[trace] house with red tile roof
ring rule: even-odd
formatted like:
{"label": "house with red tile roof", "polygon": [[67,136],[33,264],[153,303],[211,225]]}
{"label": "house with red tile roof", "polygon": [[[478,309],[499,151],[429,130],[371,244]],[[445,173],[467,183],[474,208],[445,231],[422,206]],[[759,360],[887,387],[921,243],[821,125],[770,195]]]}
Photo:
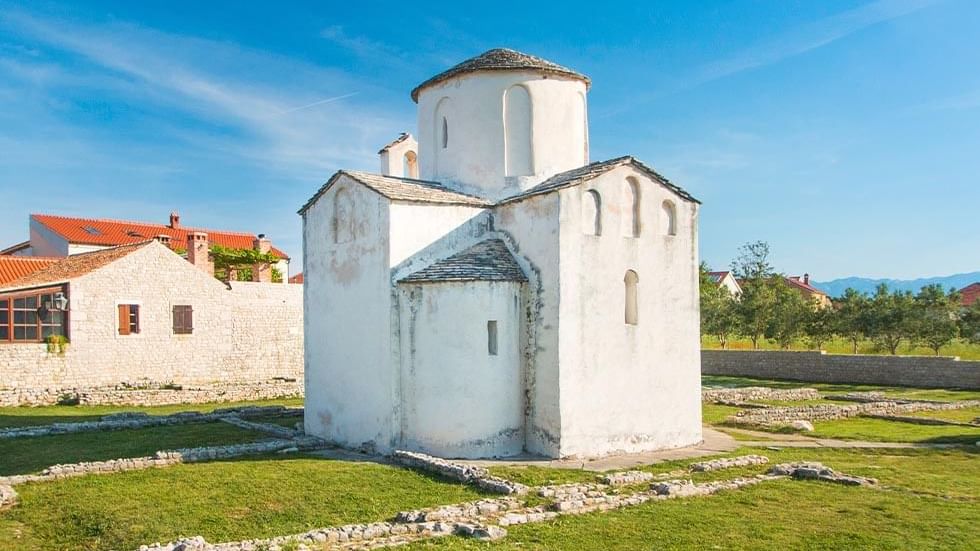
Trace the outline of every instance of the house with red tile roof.
{"label": "house with red tile roof", "polygon": [[980,282],[975,282],[959,290],[959,294],[961,295],[961,304],[965,307],[969,307],[971,306],[980,299]]}
{"label": "house with red tile roof", "polygon": [[[301,380],[303,374],[302,287],[264,282],[218,281],[208,269],[205,238],[184,259],[162,237],[55,258],[0,256],[0,402],[7,403],[4,392],[28,396],[46,392],[57,400],[58,392],[121,385],[151,387],[155,385],[268,384],[275,380]],[[53,339],[68,339],[67,350],[50,349],[48,343]],[[189,245],[204,234],[189,233]]]}
{"label": "house with red tile roof", "polygon": [[[63,257],[113,247],[143,242],[147,240],[156,239],[178,252],[185,252],[189,236],[201,233],[206,234],[209,248],[216,246],[232,249],[252,249],[265,235],[182,226],[178,212],[171,212],[168,224],[104,219],[71,217],[43,214],[30,214],[30,240],[0,251],[0,255]],[[284,282],[288,277],[289,255],[269,243],[268,251],[280,259],[275,268],[282,274]]]}
{"label": "house with red tile roof", "polygon": [[810,284],[810,277],[808,273],[801,276],[789,276],[785,278],[788,285],[802,295],[805,300],[810,301],[815,301],[819,308],[824,308],[832,306],[831,298],[826,293]]}

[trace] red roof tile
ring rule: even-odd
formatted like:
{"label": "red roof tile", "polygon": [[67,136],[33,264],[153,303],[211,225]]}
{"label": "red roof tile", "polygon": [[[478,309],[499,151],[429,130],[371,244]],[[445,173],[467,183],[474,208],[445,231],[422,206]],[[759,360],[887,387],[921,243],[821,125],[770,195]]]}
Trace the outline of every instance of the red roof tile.
{"label": "red roof tile", "polygon": [[[188,234],[192,232],[206,232],[210,244],[235,249],[253,249],[253,241],[257,238],[256,234],[223,231],[179,226],[175,228],[168,225],[116,220],[75,218],[32,213],[31,218],[49,228],[66,239],[71,243],[91,245],[116,246],[138,243],[163,235],[171,237],[170,248],[175,249],[186,249]],[[274,247],[270,251],[281,258],[288,259],[288,254]]]}
{"label": "red roof tile", "polygon": [[56,258],[0,255],[0,285],[3,285],[43,269],[62,259]]}
{"label": "red roof tile", "polygon": [[304,276],[302,272],[288,278],[288,283],[293,284],[303,284],[304,282]]}
{"label": "red roof tile", "polygon": [[61,283],[85,275],[154,242],[145,240],[139,243],[99,250],[92,252],[79,254],[57,259],[47,259],[49,262],[47,266],[16,279],[0,285],[0,289],[24,288],[53,283]]}
{"label": "red roof tile", "polygon": [[965,287],[958,292],[961,294],[961,302],[963,306],[968,307],[980,299],[980,282],[976,282]]}
{"label": "red roof tile", "polygon": [[811,293],[823,295],[828,295],[825,292],[804,282],[800,276],[790,276],[785,279],[790,285],[795,286]]}

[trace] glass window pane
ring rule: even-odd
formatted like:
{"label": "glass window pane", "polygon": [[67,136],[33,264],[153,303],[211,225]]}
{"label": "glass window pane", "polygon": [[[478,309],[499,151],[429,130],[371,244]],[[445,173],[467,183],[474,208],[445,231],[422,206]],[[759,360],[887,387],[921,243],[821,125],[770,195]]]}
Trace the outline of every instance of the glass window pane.
{"label": "glass window pane", "polygon": [[36,326],[26,326],[25,329],[25,335],[27,340],[38,340],[38,331]]}
{"label": "glass window pane", "polygon": [[52,335],[62,335],[63,333],[60,326],[42,326],[42,338],[46,338]]}
{"label": "glass window pane", "polygon": [[36,296],[29,296],[31,297],[26,297],[26,307],[31,309],[35,309],[38,307],[38,303],[37,298]]}
{"label": "glass window pane", "polygon": [[13,312],[14,316],[13,320],[15,324],[22,324],[26,323],[26,316],[27,312],[22,310],[16,310]]}
{"label": "glass window pane", "polygon": [[17,298],[12,302],[14,302],[13,307],[16,308],[26,308],[26,298]]}
{"label": "glass window pane", "polygon": [[26,321],[29,324],[36,325],[38,320],[38,316],[36,311],[31,311],[29,310],[24,312]]}
{"label": "glass window pane", "polygon": [[22,326],[14,326],[14,340],[25,340],[26,338],[25,333],[26,335],[26,328]]}
{"label": "glass window pane", "polygon": [[7,340],[9,340],[9,331],[8,327],[4,326],[0,326],[0,341]]}
{"label": "glass window pane", "polygon": [[0,300],[0,309],[5,309],[9,307],[9,299],[2,299],[4,300]]}
{"label": "glass window pane", "polygon": [[8,310],[0,308],[0,325],[6,325],[9,321],[9,314]]}

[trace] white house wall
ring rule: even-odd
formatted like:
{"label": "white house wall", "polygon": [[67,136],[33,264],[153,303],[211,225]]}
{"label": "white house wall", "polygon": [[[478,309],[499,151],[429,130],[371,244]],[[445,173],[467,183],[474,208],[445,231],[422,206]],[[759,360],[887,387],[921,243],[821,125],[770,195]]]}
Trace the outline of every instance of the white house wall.
{"label": "white house wall", "polygon": [[68,241],[32,217],[29,224],[30,240],[33,255],[45,257],[64,257],[70,254]]}
{"label": "white house wall", "polygon": [[[448,457],[472,458],[521,454],[524,443],[524,417],[521,336],[522,301],[521,284],[513,282],[438,282],[399,286],[401,350],[401,403],[402,447]],[[488,323],[491,319],[497,323],[497,354],[490,355],[488,345]]]}
{"label": "white house wall", "polygon": [[[685,201],[632,168],[623,166],[580,186],[561,191],[560,362],[561,456],[591,456],[677,447],[695,444],[701,439],[698,309],[697,205]],[[625,237],[623,216],[630,216],[625,181],[630,175],[640,183],[640,237]],[[592,188],[601,195],[602,235],[587,235],[581,213],[583,195]],[[625,271],[634,270],[638,275],[638,325],[625,324]],[[665,235],[665,215],[661,205],[666,199],[676,205],[676,236]]]}
{"label": "white house wall", "polygon": [[[373,442],[382,449],[389,448],[397,435],[394,424],[397,375],[393,362],[392,337],[392,305],[388,249],[389,201],[347,177],[342,177],[304,215],[304,301],[305,317],[306,409],[305,424],[307,432],[346,445],[357,446],[365,442]],[[340,189],[350,193],[353,205],[354,235],[352,240],[334,244],[333,200]]]}
{"label": "white house wall", "polygon": [[[133,385],[172,383],[184,385],[267,381],[274,378],[303,378],[302,291],[299,286],[250,283],[233,285],[230,290],[221,282],[193,266],[162,245],[153,243],[69,283],[69,324],[70,344],[64,356],[48,353],[44,344],[0,344],[0,380],[5,388],[62,389],[99,387],[125,383]],[[118,335],[118,304],[139,304],[140,333]],[[186,335],[173,334],[173,308],[176,304],[193,307],[193,333]]]}
{"label": "white house wall", "polygon": [[416,269],[420,269],[432,261],[442,258],[461,249],[457,248],[461,243],[472,243],[489,229],[489,212],[485,209],[468,206],[391,202],[389,210],[390,256],[389,261],[392,268],[398,268],[395,274],[396,278]]}
{"label": "white house wall", "polygon": [[526,449],[530,452],[548,456],[558,456],[562,427],[559,408],[559,217],[558,194],[547,194],[500,206],[495,211],[494,223],[497,231],[504,235],[515,253],[515,257],[528,277],[523,346],[525,353],[525,386],[528,399],[526,414]]}

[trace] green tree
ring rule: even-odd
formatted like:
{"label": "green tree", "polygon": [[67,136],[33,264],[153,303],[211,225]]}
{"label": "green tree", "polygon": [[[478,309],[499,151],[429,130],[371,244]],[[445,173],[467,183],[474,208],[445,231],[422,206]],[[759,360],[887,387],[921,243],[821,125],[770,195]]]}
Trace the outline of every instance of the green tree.
{"label": "green tree", "polygon": [[765,336],[776,343],[783,349],[788,349],[797,338],[803,335],[811,306],[800,293],[789,287],[785,280],[782,276],[772,276],[768,282],[773,298],[773,303],[770,317],[767,324]]}
{"label": "green tree", "polygon": [[769,245],[762,241],[744,244],[740,249],[738,255],[732,263],[732,271],[742,288],[742,293],[735,305],[735,311],[738,323],[739,333],[749,338],[753,344],[753,348],[758,349],[759,340],[765,335],[773,318],[776,306],[777,290],[773,284],[775,273],[769,261]]}
{"label": "green tree", "polygon": [[889,291],[887,284],[880,284],[870,302],[869,335],[878,347],[889,351],[892,355],[896,355],[898,348],[903,340],[914,338],[916,325],[915,320],[915,299],[910,291]]}
{"label": "green tree", "polygon": [[804,332],[807,340],[814,349],[821,350],[824,343],[829,342],[837,332],[838,321],[837,311],[832,307],[820,307],[815,300],[809,303],[806,315],[804,319]]}
{"label": "green tree", "polygon": [[700,267],[700,305],[701,331],[703,335],[712,335],[717,337],[723,349],[727,348],[729,336],[735,332],[737,327],[737,318],[735,312],[734,299],[726,288],[722,287],[710,278],[707,267],[703,262]]}
{"label": "green tree", "polygon": [[946,293],[939,284],[924,286],[915,297],[915,334],[917,339],[928,346],[938,356],[941,348],[954,340],[959,335],[959,326],[960,296],[954,289]]}
{"label": "green tree", "polygon": [[[234,249],[223,247],[219,245],[212,245],[210,252],[214,265],[215,277],[224,281],[228,281],[232,273],[236,273],[236,281],[251,281],[252,269],[253,265],[260,263],[274,264],[280,260],[274,253],[262,253],[253,249]],[[281,280],[281,273],[279,279]]]}
{"label": "green tree", "polygon": [[980,344],[980,300],[977,300],[968,308],[963,309],[960,318],[960,334],[971,343]]}
{"label": "green tree", "polygon": [[842,296],[834,301],[836,313],[835,332],[848,340],[852,343],[852,353],[857,354],[859,350],[859,344],[865,339],[870,337],[870,301],[867,295],[852,288],[848,288]]}

